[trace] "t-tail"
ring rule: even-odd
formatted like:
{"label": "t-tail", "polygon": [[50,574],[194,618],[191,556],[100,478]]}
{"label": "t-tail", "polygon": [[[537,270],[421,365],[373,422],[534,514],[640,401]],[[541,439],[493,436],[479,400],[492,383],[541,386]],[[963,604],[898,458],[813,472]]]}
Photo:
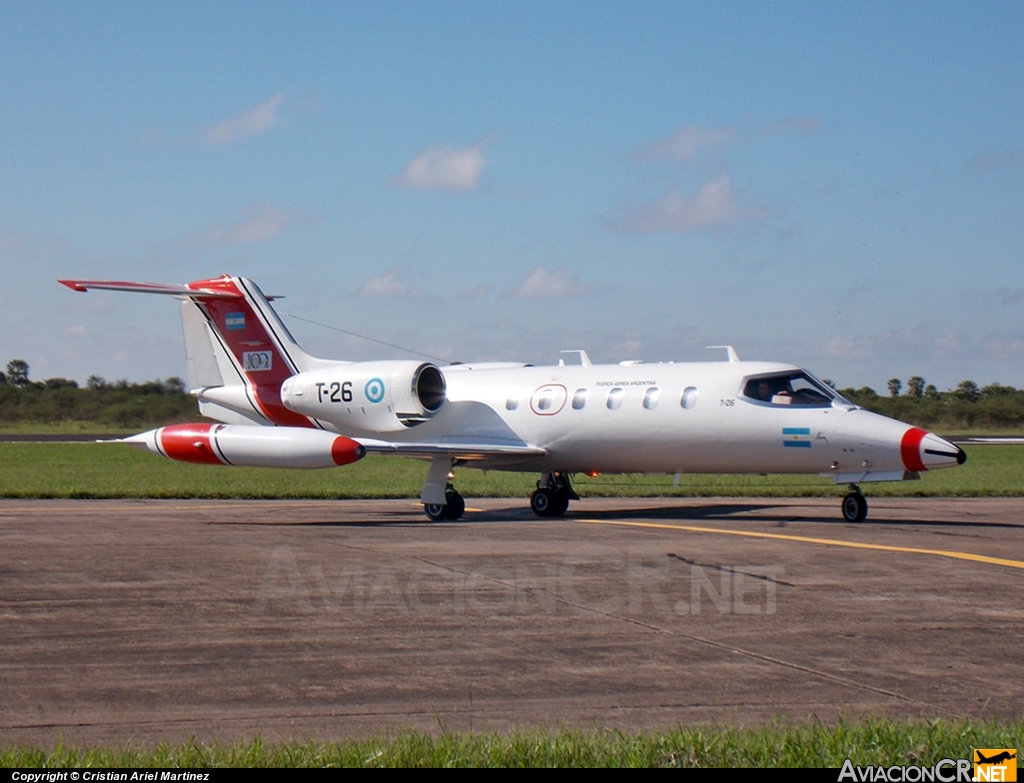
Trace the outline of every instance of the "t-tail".
{"label": "t-tail", "polygon": [[179,299],[190,387],[203,415],[226,423],[272,425],[291,427],[320,428],[317,420],[286,409],[281,400],[281,385],[294,374],[336,363],[313,358],[300,348],[265,296],[254,282],[245,278],[224,275],[216,278],[192,282],[183,286],[115,281],[59,280],[62,284],[76,291],[99,289],[168,295]]}

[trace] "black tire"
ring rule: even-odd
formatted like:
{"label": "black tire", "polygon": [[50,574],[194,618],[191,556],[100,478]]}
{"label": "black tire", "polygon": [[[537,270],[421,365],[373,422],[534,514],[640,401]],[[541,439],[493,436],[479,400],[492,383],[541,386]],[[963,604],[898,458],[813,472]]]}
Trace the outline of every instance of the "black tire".
{"label": "black tire", "polygon": [[463,516],[465,509],[465,502],[462,496],[456,491],[450,490],[446,492],[446,504],[424,504],[424,510],[429,519],[433,521],[454,521],[459,519]]}
{"label": "black tire", "polygon": [[552,516],[552,510],[556,504],[556,496],[554,492],[545,488],[538,489],[532,494],[530,503],[532,511],[539,517],[548,517]]}
{"label": "black tire", "polygon": [[546,488],[542,488],[535,491],[531,497],[531,510],[537,515],[544,518],[549,518],[562,516],[567,511],[570,499],[568,493]]}
{"label": "black tire", "polygon": [[447,504],[428,504],[424,503],[424,510],[426,514],[431,521],[444,521],[448,519],[448,508]]}
{"label": "black tire", "polygon": [[868,505],[866,500],[863,495],[858,492],[850,492],[844,498],[842,502],[842,511],[844,519],[849,522],[862,522],[866,519],[868,511]]}
{"label": "black tire", "polygon": [[446,493],[446,520],[455,521],[459,519],[463,516],[465,509],[465,502],[461,494],[456,491],[450,491]]}
{"label": "black tire", "polygon": [[557,492],[550,512],[550,516],[555,517],[560,517],[564,515],[568,508],[570,500],[568,493],[564,492]]}

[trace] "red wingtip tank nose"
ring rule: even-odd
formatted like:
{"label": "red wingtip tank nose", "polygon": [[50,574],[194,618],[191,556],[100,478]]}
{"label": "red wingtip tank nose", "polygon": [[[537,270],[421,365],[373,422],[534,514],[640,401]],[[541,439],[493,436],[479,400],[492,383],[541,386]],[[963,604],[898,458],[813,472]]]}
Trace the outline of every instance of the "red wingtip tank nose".
{"label": "red wingtip tank nose", "polygon": [[331,445],[331,456],[334,462],[339,466],[349,464],[357,461],[365,456],[366,450],[363,445],[353,440],[343,436],[338,436]]}

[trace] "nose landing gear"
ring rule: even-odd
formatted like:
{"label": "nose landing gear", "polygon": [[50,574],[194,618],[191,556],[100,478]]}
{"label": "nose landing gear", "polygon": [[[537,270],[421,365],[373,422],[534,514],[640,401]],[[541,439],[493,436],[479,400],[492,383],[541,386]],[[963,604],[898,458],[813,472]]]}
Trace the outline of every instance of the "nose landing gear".
{"label": "nose landing gear", "polygon": [[842,505],[842,511],[844,519],[849,522],[861,522],[865,520],[868,512],[868,505],[865,498],[856,484],[849,485],[850,492],[843,498]]}

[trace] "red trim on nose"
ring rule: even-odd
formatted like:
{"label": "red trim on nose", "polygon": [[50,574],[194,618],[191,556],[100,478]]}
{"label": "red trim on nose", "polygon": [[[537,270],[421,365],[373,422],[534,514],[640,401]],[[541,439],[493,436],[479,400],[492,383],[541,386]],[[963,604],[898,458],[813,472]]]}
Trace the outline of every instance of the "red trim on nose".
{"label": "red trim on nose", "polygon": [[920,448],[923,438],[928,434],[925,430],[918,428],[909,428],[904,434],[901,441],[901,458],[908,471],[919,472],[928,470],[921,459]]}
{"label": "red trim on nose", "polygon": [[365,455],[365,448],[359,443],[353,440],[343,436],[339,436],[332,441],[331,450],[331,456],[334,462],[339,466],[349,464],[359,460]]}
{"label": "red trim on nose", "polygon": [[160,445],[166,455],[173,460],[199,464],[223,464],[213,450],[210,438],[210,431],[216,424],[182,424],[163,427],[158,434]]}

